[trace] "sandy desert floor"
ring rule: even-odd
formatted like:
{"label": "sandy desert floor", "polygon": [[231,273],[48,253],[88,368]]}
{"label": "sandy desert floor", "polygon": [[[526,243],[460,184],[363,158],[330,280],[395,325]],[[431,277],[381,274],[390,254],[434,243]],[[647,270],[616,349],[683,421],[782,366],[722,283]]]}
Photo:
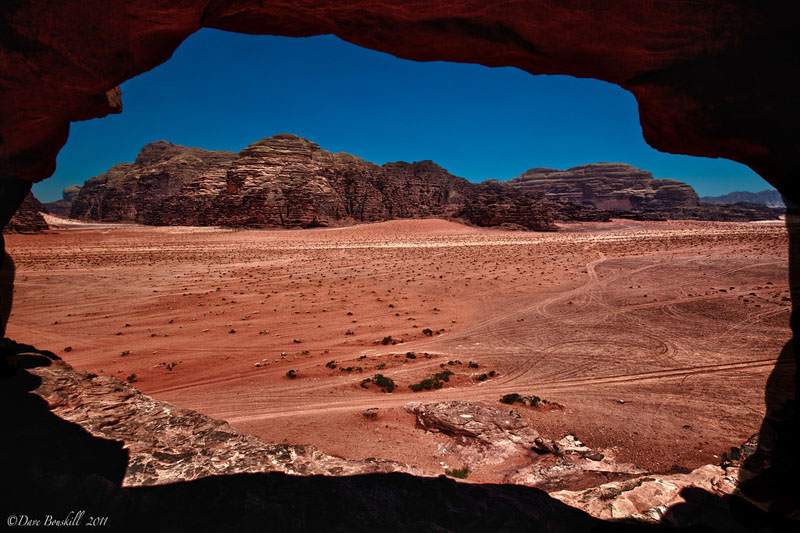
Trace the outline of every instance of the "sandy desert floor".
{"label": "sandy desert floor", "polygon": [[[499,407],[503,393],[534,394],[563,405],[563,409],[516,408],[540,432],[555,439],[569,433],[623,461],[656,471],[718,462],[721,454],[758,431],[764,412],[764,385],[788,338],[787,234],[782,223],[618,222],[565,225],[559,233],[512,232],[472,228],[439,220],[413,220],[340,228],[293,231],[237,231],[206,228],[165,228],[74,225],[42,235],[7,237],[7,248],[18,266],[14,306],[7,337],[56,352],[74,366],[123,379],[135,373],[135,386],[154,397],[215,416],[268,441],[311,444],[328,453],[349,458],[375,457],[398,460],[437,474],[456,460],[442,447],[449,438],[419,429],[401,406],[410,401],[469,400]],[[441,390],[413,393],[407,386],[446,368],[456,373]],[[474,481],[501,481],[516,465],[510,464],[470,475]],[[359,383],[379,372],[398,384],[391,394]],[[364,418],[364,410],[378,407],[376,420]],[[497,374],[480,382],[480,375],[492,371]],[[398,344],[380,344],[388,336]]]}

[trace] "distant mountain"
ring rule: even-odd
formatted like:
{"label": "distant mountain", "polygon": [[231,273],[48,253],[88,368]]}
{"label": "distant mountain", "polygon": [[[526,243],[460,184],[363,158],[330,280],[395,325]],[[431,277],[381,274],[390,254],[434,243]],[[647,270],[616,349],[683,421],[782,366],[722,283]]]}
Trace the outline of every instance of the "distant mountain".
{"label": "distant mountain", "polygon": [[64,189],[62,193],[62,199],[53,202],[43,203],[44,207],[47,213],[61,217],[69,217],[73,200],[74,201],[83,185],[74,185]]}
{"label": "distant mountain", "polygon": [[714,204],[732,204],[746,202],[744,203],[760,204],[775,208],[786,208],[780,193],[774,190],[766,190],[755,193],[747,191],[738,191],[719,196],[708,196],[700,198],[702,201]]}

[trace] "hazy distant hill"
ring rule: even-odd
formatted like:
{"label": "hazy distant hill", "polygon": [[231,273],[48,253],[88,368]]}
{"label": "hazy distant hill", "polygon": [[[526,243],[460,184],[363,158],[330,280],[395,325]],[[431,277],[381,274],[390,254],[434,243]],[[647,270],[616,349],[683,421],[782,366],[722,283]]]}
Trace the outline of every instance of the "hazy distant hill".
{"label": "hazy distant hill", "polygon": [[72,186],[65,188],[62,193],[62,199],[56,201],[43,204],[46,211],[50,214],[62,217],[69,217],[72,204],[83,185],[72,185]]}
{"label": "hazy distant hill", "polygon": [[738,191],[719,196],[710,196],[702,197],[700,201],[716,204],[731,204],[743,202],[759,204],[765,205],[769,207],[776,207],[781,208],[786,207],[778,190],[766,190],[755,193],[747,191]]}

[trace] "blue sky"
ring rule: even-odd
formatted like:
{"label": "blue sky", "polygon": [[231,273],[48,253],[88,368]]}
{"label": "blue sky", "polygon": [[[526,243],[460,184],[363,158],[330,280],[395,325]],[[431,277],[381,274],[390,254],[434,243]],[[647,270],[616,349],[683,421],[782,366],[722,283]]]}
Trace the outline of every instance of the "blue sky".
{"label": "blue sky", "polygon": [[722,194],[736,190],[762,191],[770,186],[746,166],[730,161],[662,154],[647,146],[642,137],[635,100],[631,94],[612,84],[563,76],[533,76],[513,68],[496,68],[440,62],[418,63],[358,47],[328,35],[304,39],[243,35],[204,29],[187,39],[168,62],[122,85],[123,114],[72,124],[69,141],[60,154],[55,176],[34,186],[35,195],[45,202],[59,199],[62,189],[103,172],[116,163],[133,161],[143,144],[161,139],[182,145],[238,151],[259,139],[283,132],[294,133],[318,143],[323,149],[348,152],[373,162],[433,160],[454,174],[475,181],[512,178],[532,167],[564,168],[601,161],[628,163],[653,172],[655,177],[685,180],[702,195]]}

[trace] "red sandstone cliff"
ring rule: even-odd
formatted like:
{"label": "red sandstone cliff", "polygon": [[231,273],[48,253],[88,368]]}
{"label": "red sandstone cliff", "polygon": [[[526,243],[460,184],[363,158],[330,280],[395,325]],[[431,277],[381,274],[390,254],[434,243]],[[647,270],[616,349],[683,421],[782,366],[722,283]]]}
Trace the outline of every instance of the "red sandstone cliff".
{"label": "red sandstone cliff", "polygon": [[554,230],[553,213],[558,204],[541,201],[541,194],[518,191],[492,192],[486,187],[452,175],[431,161],[411,163],[397,162],[379,166],[346,153],[333,153],[320,149],[317,144],[290,134],[279,134],[252,144],[237,154],[182,147],[161,141],[145,146],[134,163],[121,163],[99,176],[87,180],[72,204],[72,218],[113,222],[133,222],[155,225],[219,225],[241,227],[312,227],[407,218],[439,217],[460,218],[478,225],[505,225],[534,230]]}

